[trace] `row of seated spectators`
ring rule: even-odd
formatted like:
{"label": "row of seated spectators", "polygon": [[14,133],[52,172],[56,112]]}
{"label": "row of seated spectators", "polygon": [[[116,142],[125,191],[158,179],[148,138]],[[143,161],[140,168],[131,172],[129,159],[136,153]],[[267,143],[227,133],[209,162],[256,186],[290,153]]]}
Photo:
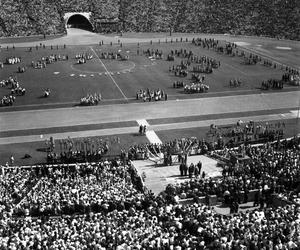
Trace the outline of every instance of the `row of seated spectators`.
{"label": "row of seated spectators", "polygon": [[300,249],[300,237],[298,228],[300,223],[299,218],[300,214],[299,207],[292,205],[283,207],[249,211],[228,216],[216,213],[213,208],[203,205],[195,204],[186,206],[176,205],[164,205],[154,199],[147,199],[140,206],[137,201],[129,210],[116,210],[106,213],[93,213],[77,216],[68,216],[52,218],[11,218],[2,213],[0,220],[0,247],[4,249],[113,249],[121,250],[126,249],[160,249],[164,250],[171,249],[182,250],[186,249],[197,250],[213,250],[262,249],[272,249],[276,250],[285,249]]}
{"label": "row of seated spectators", "polygon": [[[165,0],[154,8],[145,7],[142,3],[129,3],[125,9],[121,2],[115,1],[105,4],[98,13],[94,2],[86,3],[83,1],[71,1],[66,9],[66,1],[58,2],[48,2],[44,5],[40,6],[37,0],[33,1],[35,7],[29,6],[22,2],[18,3],[7,0],[3,5],[0,13],[3,20],[0,29],[0,36],[24,36],[41,34],[41,32],[47,34],[54,34],[61,33],[66,29],[62,19],[65,12],[91,11],[95,15],[93,23],[97,32],[114,31],[118,30],[119,22],[108,23],[104,25],[102,21],[103,17],[113,20],[121,15],[124,21],[122,28],[125,31],[138,32],[168,32],[171,25],[174,32],[189,32],[213,34],[213,33],[222,34],[226,33],[233,34],[278,37],[282,37],[290,39],[299,40],[296,24],[298,20],[297,3],[298,2],[294,1],[288,4],[283,0],[276,2],[267,2],[263,1],[255,4],[251,1],[235,1],[233,4],[229,3],[221,4],[218,2],[213,2],[197,3],[191,7],[190,2],[185,2],[182,4],[177,0],[171,7]],[[148,24],[148,17],[157,16],[152,21],[151,25]],[[157,10],[158,7],[166,11],[158,13]],[[286,23],[283,18],[288,15],[289,19]],[[168,15],[168,21],[162,21]],[[68,27],[73,27],[69,23]]]}
{"label": "row of seated spectators", "polygon": [[[69,166],[38,167],[26,170],[5,168],[1,170],[2,177],[8,174],[5,185],[8,193],[20,193],[19,197],[24,197],[21,201],[14,202],[0,213],[0,247],[6,249],[55,249],[59,248],[80,249],[213,249],[298,249],[300,245],[300,236],[298,232],[300,211],[298,206],[292,205],[276,208],[264,208],[228,216],[216,213],[213,208],[198,204],[182,206],[168,201],[173,197],[175,202],[176,193],[180,187],[168,188],[165,194],[155,197],[151,194],[142,192],[141,181],[130,164],[125,164],[119,161],[102,161],[98,163]],[[299,160],[299,138],[288,141],[260,146],[245,148],[246,153],[256,160],[254,168],[249,167],[246,171],[246,176],[255,176],[262,186],[262,194],[266,194],[267,185],[269,190],[273,186],[265,181],[275,172],[274,192],[277,186],[296,182],[288,177],[298,172]],[[231,186],[235,187],[233,191],[237,193],[242,185],[243,175],[240,168],[247,167],[238,163],[224,174],[224,182],[219,183],[211,179],[204,179],[208,187],[217,190],[221,189],[220,194],[229,192]],[[192,140],[178,140],[165,145],[166,150],[171,147],[188,148],[194,145]],[[17,187],[23,191],[22,183],[27,179],[33,178],[35,182],[34,188],[25,196],[16,189]],[[27,178],[17,178],[19,182],[10,181],[13,173]],[[192,192],[199,187],[197,182],[193,181],[190,188]],[[150,145],[151,151],[156,152],[161,148],[157,145]],[[231,150],[239,154],[244,150],[240,148]],[[36,215],[38,218],[24,217],[19,215]],[[63,215],[58,217],[48,218],[50,214]],[[286,185],[286,190],[293,187]],[[218,154],[225,154],[223,150]]]}
{"label": "row of seated spectators", "polygon": [[15,216],[70,215],[77,213],[102,212],[108,212],[116,209],[121,210],[130,208],[134,202],[138,201],[142,190],[141,178],[136,173],[135,169],[129,164],[116,160],[104,160],[93,164],[82,164],[50,166],[37,166],[30,168],[2,168],[1,179],[1,212],[6,212],[11,216]]}
{"label": "row of seated spectators", "polygon": [[35,185],[36,181],[35,176],[33,172],[22,169],[5,169],[1,166],[1,173],[0,171],[1,176],[0,181],[0,198],[1,196],[0,205],[0,213],[5,211],[12,212],[14,206],[20,202],[22,198],[24,198],[31,188]]}

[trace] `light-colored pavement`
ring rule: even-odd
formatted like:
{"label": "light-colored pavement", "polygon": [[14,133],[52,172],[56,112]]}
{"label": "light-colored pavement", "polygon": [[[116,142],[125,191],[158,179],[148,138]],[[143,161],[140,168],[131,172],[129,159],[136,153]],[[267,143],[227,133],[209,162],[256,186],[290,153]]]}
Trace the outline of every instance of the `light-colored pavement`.
{"label": "light-colored pavement", "polygon": [[[156,195],[165,190],[165,187],[169,184],[175,184],[184,182],[189,180],[189,176],[180,176],[179,165],[178,163],[175,163],[171,166],[155,166],[154,163],[148,160],[139,160],[137,161],[133,161],[133,164],[141,176],[144,174],[146,175],[145,184],[148,189],[152,191]],[[200,160],[202,163],[202,168],[201,175],[204,170],[207,177],[214,177],[221,176],[222,169],[217,167],[217,161],[203,155],[198,155],[194,156],[188,156],[188,166],[192,163],[197,164]]]}

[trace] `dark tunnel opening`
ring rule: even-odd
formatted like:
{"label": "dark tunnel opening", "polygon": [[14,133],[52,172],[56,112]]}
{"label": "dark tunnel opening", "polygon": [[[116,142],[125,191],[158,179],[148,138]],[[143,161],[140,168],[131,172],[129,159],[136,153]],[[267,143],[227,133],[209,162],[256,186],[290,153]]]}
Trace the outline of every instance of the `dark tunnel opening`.
{"label": "dark tunnel opening", "polygon": [[68,19],[67,23],[67,27],[70,28],[77,28],[90,31],[93,31],[93,27],[89,20],[84,16],[79,14],[75,14]]}

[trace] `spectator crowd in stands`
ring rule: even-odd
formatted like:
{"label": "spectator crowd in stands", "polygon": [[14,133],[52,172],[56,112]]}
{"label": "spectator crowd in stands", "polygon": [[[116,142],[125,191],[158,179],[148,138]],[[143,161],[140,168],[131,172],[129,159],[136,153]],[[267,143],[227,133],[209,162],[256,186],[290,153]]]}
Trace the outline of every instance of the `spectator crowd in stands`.
{"label": "spectator crowd in stands", "polygon": [[[192,181],[183,184],[167,187],[165,192],[155,197],[151,192],[145,191],[141,178],[128,160],[102,160],[96,163],[50,166],[36,166],[29,168],[1,168],[0,192],[1,196],[0,233],[0,249],[55,249],[59,248],[82,249],[216,249],[299,249],[300,245],[299,224],[300,209],[298,205],[294,203],[281,207],[272,207],[267,198],[274,193],[286,193],[294,189],[299,181],[299,138],[269,144],[235,149],[225,149],[213,153],[225,156],[230,153],[240,154],[244,150],[252,160],[246,164],[237,162],[226,169],[220,180],[202,177],[193,178],[195,173],[189,172]],[[232,215],[223,215],[216,212],[213,207],[197,203],[184,205],[177,203],[176,195],[184,197],[196,197],[208,194],[218,194],[227,202],[236,197],[241,190],[253,189],[257,187],[261,190],[259,201],[261,205],[253,210],[239,213],[234,210]],[[188,147],[189,141],[178,141],[177,144]],[[201,171],[201,163],[193,168]]]}

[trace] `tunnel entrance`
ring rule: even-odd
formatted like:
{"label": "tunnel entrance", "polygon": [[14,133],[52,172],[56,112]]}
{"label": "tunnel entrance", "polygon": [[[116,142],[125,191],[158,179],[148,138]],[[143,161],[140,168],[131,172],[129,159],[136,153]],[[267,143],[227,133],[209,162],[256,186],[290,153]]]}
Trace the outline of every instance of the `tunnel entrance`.
{"label": "tunnel entrance", "polygon": [[67,22],[67,28],[77,28],[90,31],[93,31],[93,27],[89,20],[84,16],[79,14],[75,14],[70,17],[69,18]]}

